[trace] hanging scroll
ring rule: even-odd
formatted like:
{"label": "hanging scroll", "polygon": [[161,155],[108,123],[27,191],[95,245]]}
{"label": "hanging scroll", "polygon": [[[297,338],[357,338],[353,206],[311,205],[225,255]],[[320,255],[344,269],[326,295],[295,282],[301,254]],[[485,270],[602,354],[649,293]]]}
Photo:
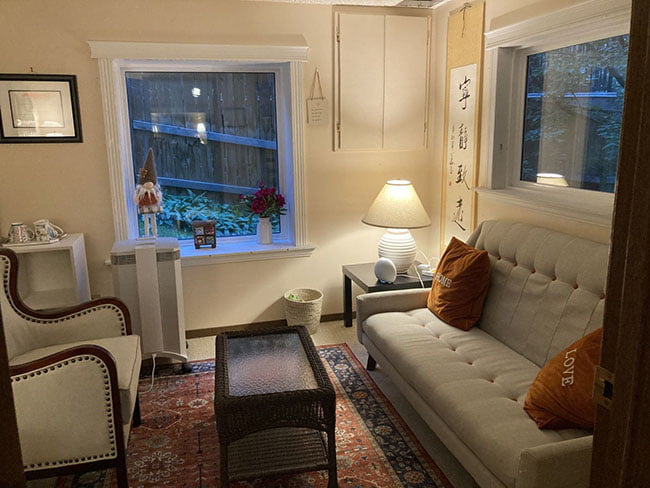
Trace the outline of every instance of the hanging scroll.
{"label": "hanging scroll", "polygon": [[443,201],[441,221],[441,252],[445,247],[453,235],[465,242],[475,227],[475,187],[477,183],[477,159],[479,151],[479,124],[484,3],[472,6],[467,5],[449,17],[447,43],[447,80],[445,132],[445,143],[443,165]]}
{"label": "hanging scroll", "polygon": [[447,135],[446,181],[445,222],[447,242],[453,234],[465,241],[472,229],[474,183],[475,177],[475,152],[476,132],[475,127],[476,105],[476,86],[477,64],[469,65],[452,69],[450,75]]}

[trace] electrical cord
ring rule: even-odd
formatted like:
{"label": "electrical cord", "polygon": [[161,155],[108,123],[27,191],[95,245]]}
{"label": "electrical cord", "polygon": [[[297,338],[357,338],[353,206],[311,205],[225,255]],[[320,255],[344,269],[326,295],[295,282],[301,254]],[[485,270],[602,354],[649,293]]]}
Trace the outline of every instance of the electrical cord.
{"label": "electrical cord", "polygon": [[148,390],[141,392],[143,394],[149,393],[153,388],[154,385],[156,361],[156,355],[154,352],[152,355],[152,359],[153,363],[151,377],[151,384]]}
{"label": "electrical cord", "polygon": [[421,254],[423,256],[427,263],[427,267],[428,265],[430,269],[431,267],[430,259],[422,252],[422,251],[418,249],[416,254],[416,258],[418,254]]}
{"label": "electrical cord", "polygon": [[425,288],[424,283],[421,277],[421,275],[417,267],[417,265],[415,268],[417,276],[417,277],[419,280],[422,288]]}

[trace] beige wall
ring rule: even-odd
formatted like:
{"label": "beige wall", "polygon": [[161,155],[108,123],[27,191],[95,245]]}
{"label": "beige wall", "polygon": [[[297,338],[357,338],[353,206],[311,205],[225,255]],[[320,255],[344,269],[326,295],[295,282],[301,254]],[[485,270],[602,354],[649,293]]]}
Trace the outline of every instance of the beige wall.
{"label": "beige wall", "polygon": [[[10,222],[49,218],[70,232],[85,233],[92,293],[100,296],[112,293],[110,268],[104,264],[114,239],[97,61],[90,58],[87,40],[112,40],[210,43],[214,35],[287,33],[304,35],[310,47],[309,62],[305,68],[304,88],[308,90],[313,69],[318,65],[327,96],[332,100],[332,8],[327,6],[245,2],[233,0],[153,0],[94,2],[78,0],[1,0],[0,5],[0,42],[2,46],[1,73],[50,73],[77,74],[84,138],[81,144],[0,145],[0,234],[5,235]],[[359,221],[385,180],[398,177],[412,179],[435,224],[428,229],[413,231],[420,248],[429,255],[438,254],[441,174],[442,169],[446,26],[449,12],[462,6],[463,0],[457,0],[431,11],[434,21],[431,73],[430,150],[417,152],[333,153],[331,126],[305,127],[308,239],[318,247],[312,257],[213,265],[183,269],[187,329],[198,329],[283,318],[281,295],[289,288],[300,286],[321,288],[325,295],[323,313],[342,312],[341,264],[374,261],[381,230],[366,226]],[[478,200],[478,219],[513,218],[580,234],[602,241],[609,240],[609,230],[561,220],[540,212]],[[486,28],[498,27],[576,2],[572,0],[536,1],[486,0]]]}
{"label": "beige wall", "polygon": [[[85,233],[92,294],[112,294],[111,269],[104,264],[114,239],[97,61],[91,58],[86,40],[113,40],[210,43],[213,36],[282,33],[304,35],[310,48],[304,84],[307,94],[314,68],[318,65],[326,94],[332,101],[332,7],[311,5],[267,4],[229,0],[113,0],[106,2],[74,0],[1,0],[0,5],[0,46],[0,73],[54,73],[77,74],[84,140],[81,144],[0,145],[0,233],[6,235],[10,222],[49,218],[69,232]],[[342,312],[341,264],[374,261],[381,230],[362,224],[360,220],[385,181],[390,178],[411,178],[431,215],[437,215],[438,174],[431,162],[431,151],[349,154],[332,152],[332,127],[305,127],[308,240],[318,247],[312,257],[214,265],[182,269],[187,329],[197,329],[283,318],[281,296],[289,287],[308,286],[324,290],[324,313]],[[437,237],[437,226],[413,232],[421,248],[429,254]]]}
{"label": "beige wall", "polygon": [[[597,226],[580,221],[559,217],[543,212],[489,200],[479,195],[477,201],[477,222],[489,219],[507,219],[521,221],[554,229],[560,231],[574,234],[601,242],[610,242],[610,227]],[[485,25],[486,31],[499,28],[578,3],[582,0],[519,0],[515,3],[511,0],[486,0]],[[448,15],[465,4],[463,0],[455,0],[436,10],[435,23],[436,41],[433,56],[437,63],[435,75],[436,81],[432,106],[433,114],[444,114],[444,103],[445,91],[444,87],[445,71],[444,57],[446,48],[447,22]],[[443,139],[444,129],[442,117],[434,117],[434,147],[436,151],[433,158],[436,163],[435,178],[440,178],[442,169],[440,165],[443,157]],[[485,181],[479,181],[479,186],[485,186]],[[483,160],[478,164],[485,164]]]}

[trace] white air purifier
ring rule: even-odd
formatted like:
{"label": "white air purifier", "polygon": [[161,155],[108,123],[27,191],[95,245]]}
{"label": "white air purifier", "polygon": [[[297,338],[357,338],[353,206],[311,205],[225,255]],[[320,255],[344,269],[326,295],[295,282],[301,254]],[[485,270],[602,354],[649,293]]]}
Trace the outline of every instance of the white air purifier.
{"label": "white air purifier", "polygon": [[111,251],[111,259],[113,282],[115,295],[127,304],[130,312],[133,333],[140,336],[143,357],[148,358],[154,356],[181,360],[184,364],[184,370],[190,369],[187,363],[186,345],[179,245],[176,238],[158,238],[154,239],[130,240],[115,242]]}

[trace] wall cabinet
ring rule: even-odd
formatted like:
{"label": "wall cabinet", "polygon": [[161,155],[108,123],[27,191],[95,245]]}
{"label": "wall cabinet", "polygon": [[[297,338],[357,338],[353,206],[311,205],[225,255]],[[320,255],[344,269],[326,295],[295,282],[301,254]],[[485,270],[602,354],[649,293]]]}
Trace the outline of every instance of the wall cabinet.
{"label": "wall cabinet", "polygon": [[16,253],[19,261],[18,290],[20,296],[29,307],[35,309],[44,309],[66,307],[81,303],[90,300],[90,291],[85,249],[85,243],[83,234],[71,234],[54,243],[16,246],[7,246]]}
{"label": "wall cabinet", "polygon": [[426,147],[427,130],[430,38],[430,17],[348,13],[340,12],[336,14],[335,76],[335,150],[416,150]]}

